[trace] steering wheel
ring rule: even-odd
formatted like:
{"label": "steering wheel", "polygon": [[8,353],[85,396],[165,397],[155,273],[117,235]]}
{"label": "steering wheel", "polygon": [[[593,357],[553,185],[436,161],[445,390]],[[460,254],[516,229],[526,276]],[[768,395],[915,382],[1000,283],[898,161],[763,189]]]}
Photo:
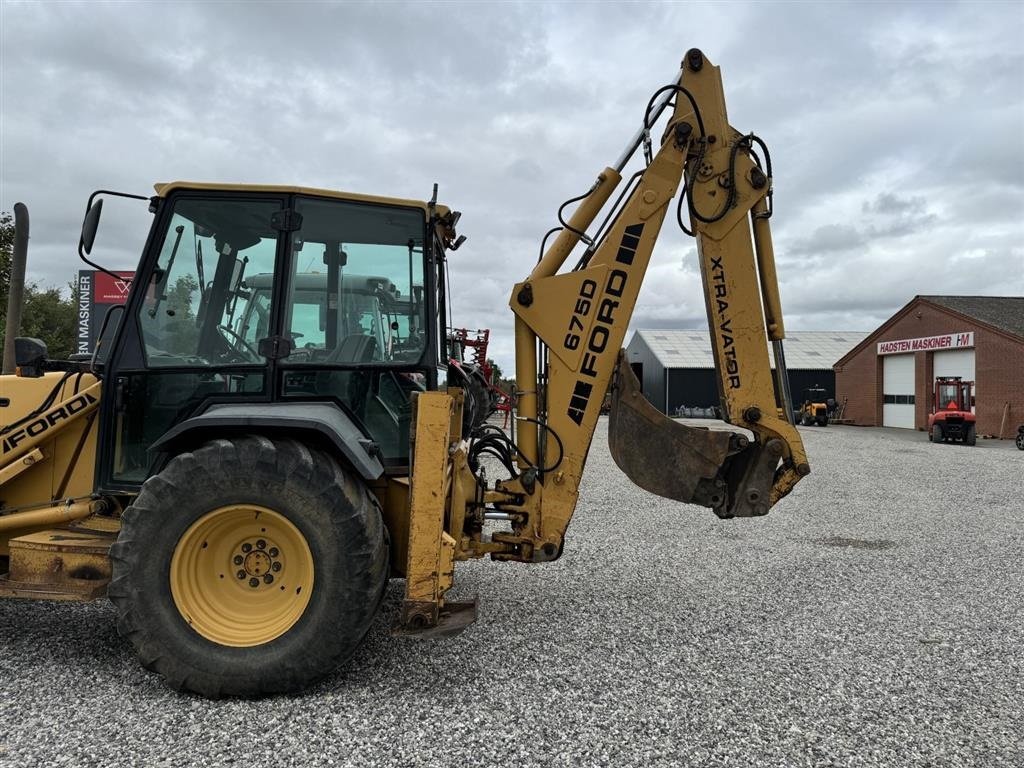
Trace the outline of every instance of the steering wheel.
{"label": "steering wheel", "polygon": [[229,342],[233,340],[232,348],[245,358],[246,362],[260,362],[261,357],[259,351],[255,348],[242,336],[229,327],[222,325],[218,325],[217,328],[226,338]]}

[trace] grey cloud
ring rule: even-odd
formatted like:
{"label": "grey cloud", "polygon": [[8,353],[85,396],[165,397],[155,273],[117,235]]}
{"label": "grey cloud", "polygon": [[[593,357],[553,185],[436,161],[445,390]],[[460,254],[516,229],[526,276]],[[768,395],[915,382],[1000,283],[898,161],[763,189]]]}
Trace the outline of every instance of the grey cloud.
{"label": "grey cloud", "polygon": [[[0,48],[0,209],[24,199],[33,216],[30,275],[42,283],[61,284],[80,266],[73,252],[87,194],[100,186],[147,194],[154,181],[175,179],[302,184],[425,199],[436,181],[443,201],[464,212],[461,228],[470,240],[451,260],[457,323],[494,329],[494,351],[510,370],[512,317],[506,305],[512,284],[527,274],[560,202],[585,190],[636,129],[650,93],[671,76],[687,46],[697,42],[722,70],[734,126],[763,136],[772,149],[776,195],[775,235],[787,324],[792,328],[846,327],[867,330],[917,293],[1024,292],[1020,276],[1024,174],[1024,22],[1014,4],[900,4],[722,4],[176,3],[133,4],[4,4]],[[703,297],[690,242],[676,230],[670,213],[632,325],[703,326]],[[149,215],[125,203],[106,209],[96,250],[111,267],[131,268],[145,237]]]}
{"label": "grey cloud", "polygon": [[866,242],[864,235],[855,227],[847,224],[827,224],[818,228],[807,238],[794,242],[788,247],[787,252],[790,256],[819,256],[835,252],[852,251],[863,247]]}
{"label": "grey cloud", "polygon": [[926,205],[925,197],[914,197],[902,198],[892,192],[882,192],[873,199],[864,201],[862,205],[862,212],[870,214],[892,215],[915,214],[920,214],[924,212]]}

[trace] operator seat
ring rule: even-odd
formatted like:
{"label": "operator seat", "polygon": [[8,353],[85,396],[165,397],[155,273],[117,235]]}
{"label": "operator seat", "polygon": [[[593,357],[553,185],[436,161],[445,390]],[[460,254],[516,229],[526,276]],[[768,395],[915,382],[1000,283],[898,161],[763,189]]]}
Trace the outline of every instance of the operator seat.
{"label": "operator seat", "polygon": [[[362,419],[365,412],[371,381],[372,372],[365,370],[318,371],[316,378],[316,389],[319,395],[331,394],[343,401],[353,414]],[[324,363],[347,364],[369,363],[374,359],[377,345],[376,338],[366,334],[352,334],[345,337],[342,341],[325,359]]]}
{"label": "operator seat", "polygon": [[326,361],[334,363],[357,363],[368,362],[372,360],[376,351],[376,338],[366,334],[352,334],[345,337],[341,343],[327,356]]}

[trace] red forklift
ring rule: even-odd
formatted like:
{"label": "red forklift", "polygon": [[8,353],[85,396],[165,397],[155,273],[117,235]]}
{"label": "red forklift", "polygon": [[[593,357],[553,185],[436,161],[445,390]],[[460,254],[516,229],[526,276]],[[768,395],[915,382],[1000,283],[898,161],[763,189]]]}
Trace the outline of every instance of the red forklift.
{"label": "red forklift", "polygon": [[959,377],[939,377],[935,379],[932,409],[928,419],[929,433],[929,440],[933,442],[960,441],[972,447],[976,442],[976,417],[972,410],[973,399],[972,394],[974,381],[964,381]]}

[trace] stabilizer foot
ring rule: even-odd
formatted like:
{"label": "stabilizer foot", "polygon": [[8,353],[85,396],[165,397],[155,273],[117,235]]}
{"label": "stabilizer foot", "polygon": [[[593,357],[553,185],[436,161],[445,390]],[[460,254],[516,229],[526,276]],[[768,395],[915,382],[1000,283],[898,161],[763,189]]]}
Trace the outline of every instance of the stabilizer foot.
{"label": "stabilizer foot", "polygon": [[391,634],[395,636],[406,636],[427,639],[427,638],[447,636],[458,634],[476,621],[478,600],[475,596],[472,600],[462,601],[446,602],[438,613],[436,623],[431,623],[429,616],[421,612],[403,609],[403,617],[393,626]]}

